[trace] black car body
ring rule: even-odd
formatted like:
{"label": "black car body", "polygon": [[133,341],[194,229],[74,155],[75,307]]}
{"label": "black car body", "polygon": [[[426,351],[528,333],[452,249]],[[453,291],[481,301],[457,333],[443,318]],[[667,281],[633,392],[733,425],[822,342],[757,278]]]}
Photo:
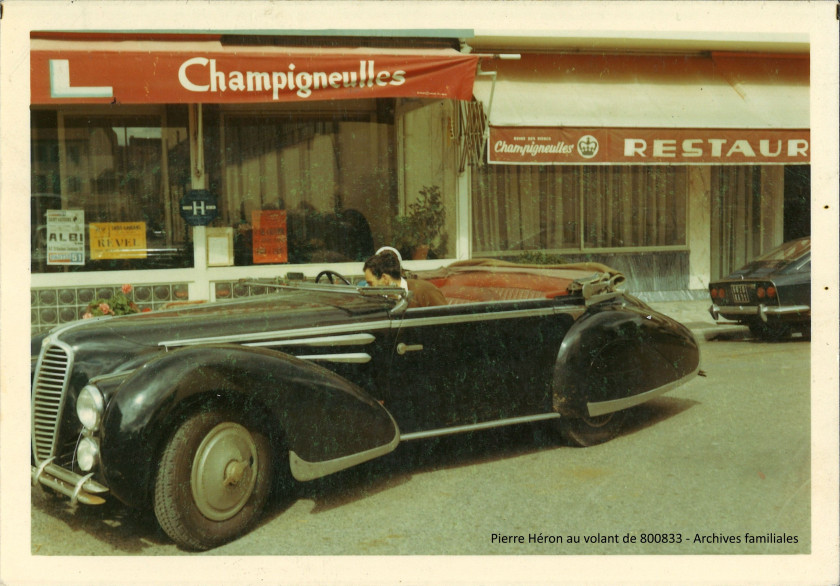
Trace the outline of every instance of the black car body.
{"label": "black car body", "polygon": [[767,339],[779,339],[787,336],[793,331],[809,332],[811,316],[811,265],[810,236],[787,242],[754,260],[723,279],[710,283],[709,290],[713,304],[709,310],[714,319],[722,318],[747,325],[755,336]]}
{"label": "black car body", "polygon": [[134,507],[153,508],[162,527],[180,546],[206,550],[238,536],[254,522],[274,481],[289,474],[300,481],[321,477],[393,451],[400,442],[520,423],[550,420],[579,446],[611,439],[619,429],[625,410],[685,382],[698,372],[700,350],[688,329],[615,289],[623,277],[597,264],[544,268],[466,261],[423,276],[445,292],[449,305],[409,309],[406,290],[326,284],[278,285],[276,293],[241,300],[218,302],[135,315],[89,319],[63,326],[33,338],[33,480],[82,503],[98,504],[108,495]]}

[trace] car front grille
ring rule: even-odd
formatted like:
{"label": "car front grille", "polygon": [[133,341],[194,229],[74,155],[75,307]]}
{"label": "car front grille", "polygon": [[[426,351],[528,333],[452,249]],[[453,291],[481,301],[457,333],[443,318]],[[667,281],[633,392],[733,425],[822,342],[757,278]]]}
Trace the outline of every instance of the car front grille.
{"label": "car front grille", "polygon": [[57,342],[46,346],[42,349],[34,379],[32,395],[32,439],[34,456],[38,463],[52,456],[56,456],[56,448],[59,424],[64,406],[67,387],[73,361],[72,350],[64,344]]}
{"label": "car front grille", "polygon": [[750,303],[751,298],[750,295],[751,286],[746,284],[734,284],[730,286],[732,298],[734,302],[743,304]]}

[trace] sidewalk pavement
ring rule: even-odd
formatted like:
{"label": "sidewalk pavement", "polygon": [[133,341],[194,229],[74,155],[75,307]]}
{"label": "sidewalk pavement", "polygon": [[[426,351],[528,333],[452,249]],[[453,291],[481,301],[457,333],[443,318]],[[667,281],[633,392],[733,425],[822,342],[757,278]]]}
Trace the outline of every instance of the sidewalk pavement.
{"label": "sidewalk pavement", "polygon": [[679,300],[677,301],[653,301],[647,302],[650,307],[663,314],[674,319],[689,328],[696,337],[702,339],[709,339],[717,334],[724,333],[733,334],[739,332],[748,333],[747,326],[729,324],[721,325],[714,320],[708,310],[711,305],[711,300]]}

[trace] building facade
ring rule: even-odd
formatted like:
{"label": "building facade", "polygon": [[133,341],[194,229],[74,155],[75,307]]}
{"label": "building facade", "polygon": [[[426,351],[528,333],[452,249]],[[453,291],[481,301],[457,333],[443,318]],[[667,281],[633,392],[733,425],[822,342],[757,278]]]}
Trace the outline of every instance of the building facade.
{"label": "building facade", "polygon": [[125,283],[133,285],[132,298],[141,308],[262,293],[260,280],[313,278],[326,269],[359,276],[364,259],[382,245],[399,246],[410,269],[434,268],[457,259],[490,257],[529,262],[599,260],[625,272],[632,291],[649,295],[690,295],[758,253],[809,230],[809,56],[807,44],[785,40],[759,46],[732,42],[687,47],[615,40],[596,42],[480,36],[459,29],[418,37],[167,35],[33,33],[31,37],[31,290],[33,331],[81,318],[90,300],[108,296]]}

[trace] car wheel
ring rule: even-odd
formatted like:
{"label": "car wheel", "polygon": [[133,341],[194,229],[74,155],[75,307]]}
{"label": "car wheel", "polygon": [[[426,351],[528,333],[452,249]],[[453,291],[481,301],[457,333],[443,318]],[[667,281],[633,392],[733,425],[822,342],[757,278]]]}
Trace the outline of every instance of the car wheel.
{"label": "car wheel", "polygon": [[579,447],[590,447],[611,440],[619,434],[623,427],[626,417],[626,411],[622,410],[595,417],[588,417],[562,418],[558,420],[559,429],[562,435],[572,444]]}
{"label": "car wheel", "polygon": [[155,484],[154,510],[160,526],[177,544],[188,549],[203,550],[218,546],[245,533],[257,519],[267,499],[271,487],[272,465],[270,443],[263,433],[247,427],[237,419],[218,412],[201,412],[186,420],[177,430],[164,448]]}
{"label": "car wheel", "polygon": [[791,329],[788,324],[780,323],[768,323],[758,320],[754,320],[749,322],[748,326],[752,334],[759,338],[772,341],[779,340],[789,337],[791,333]]}

